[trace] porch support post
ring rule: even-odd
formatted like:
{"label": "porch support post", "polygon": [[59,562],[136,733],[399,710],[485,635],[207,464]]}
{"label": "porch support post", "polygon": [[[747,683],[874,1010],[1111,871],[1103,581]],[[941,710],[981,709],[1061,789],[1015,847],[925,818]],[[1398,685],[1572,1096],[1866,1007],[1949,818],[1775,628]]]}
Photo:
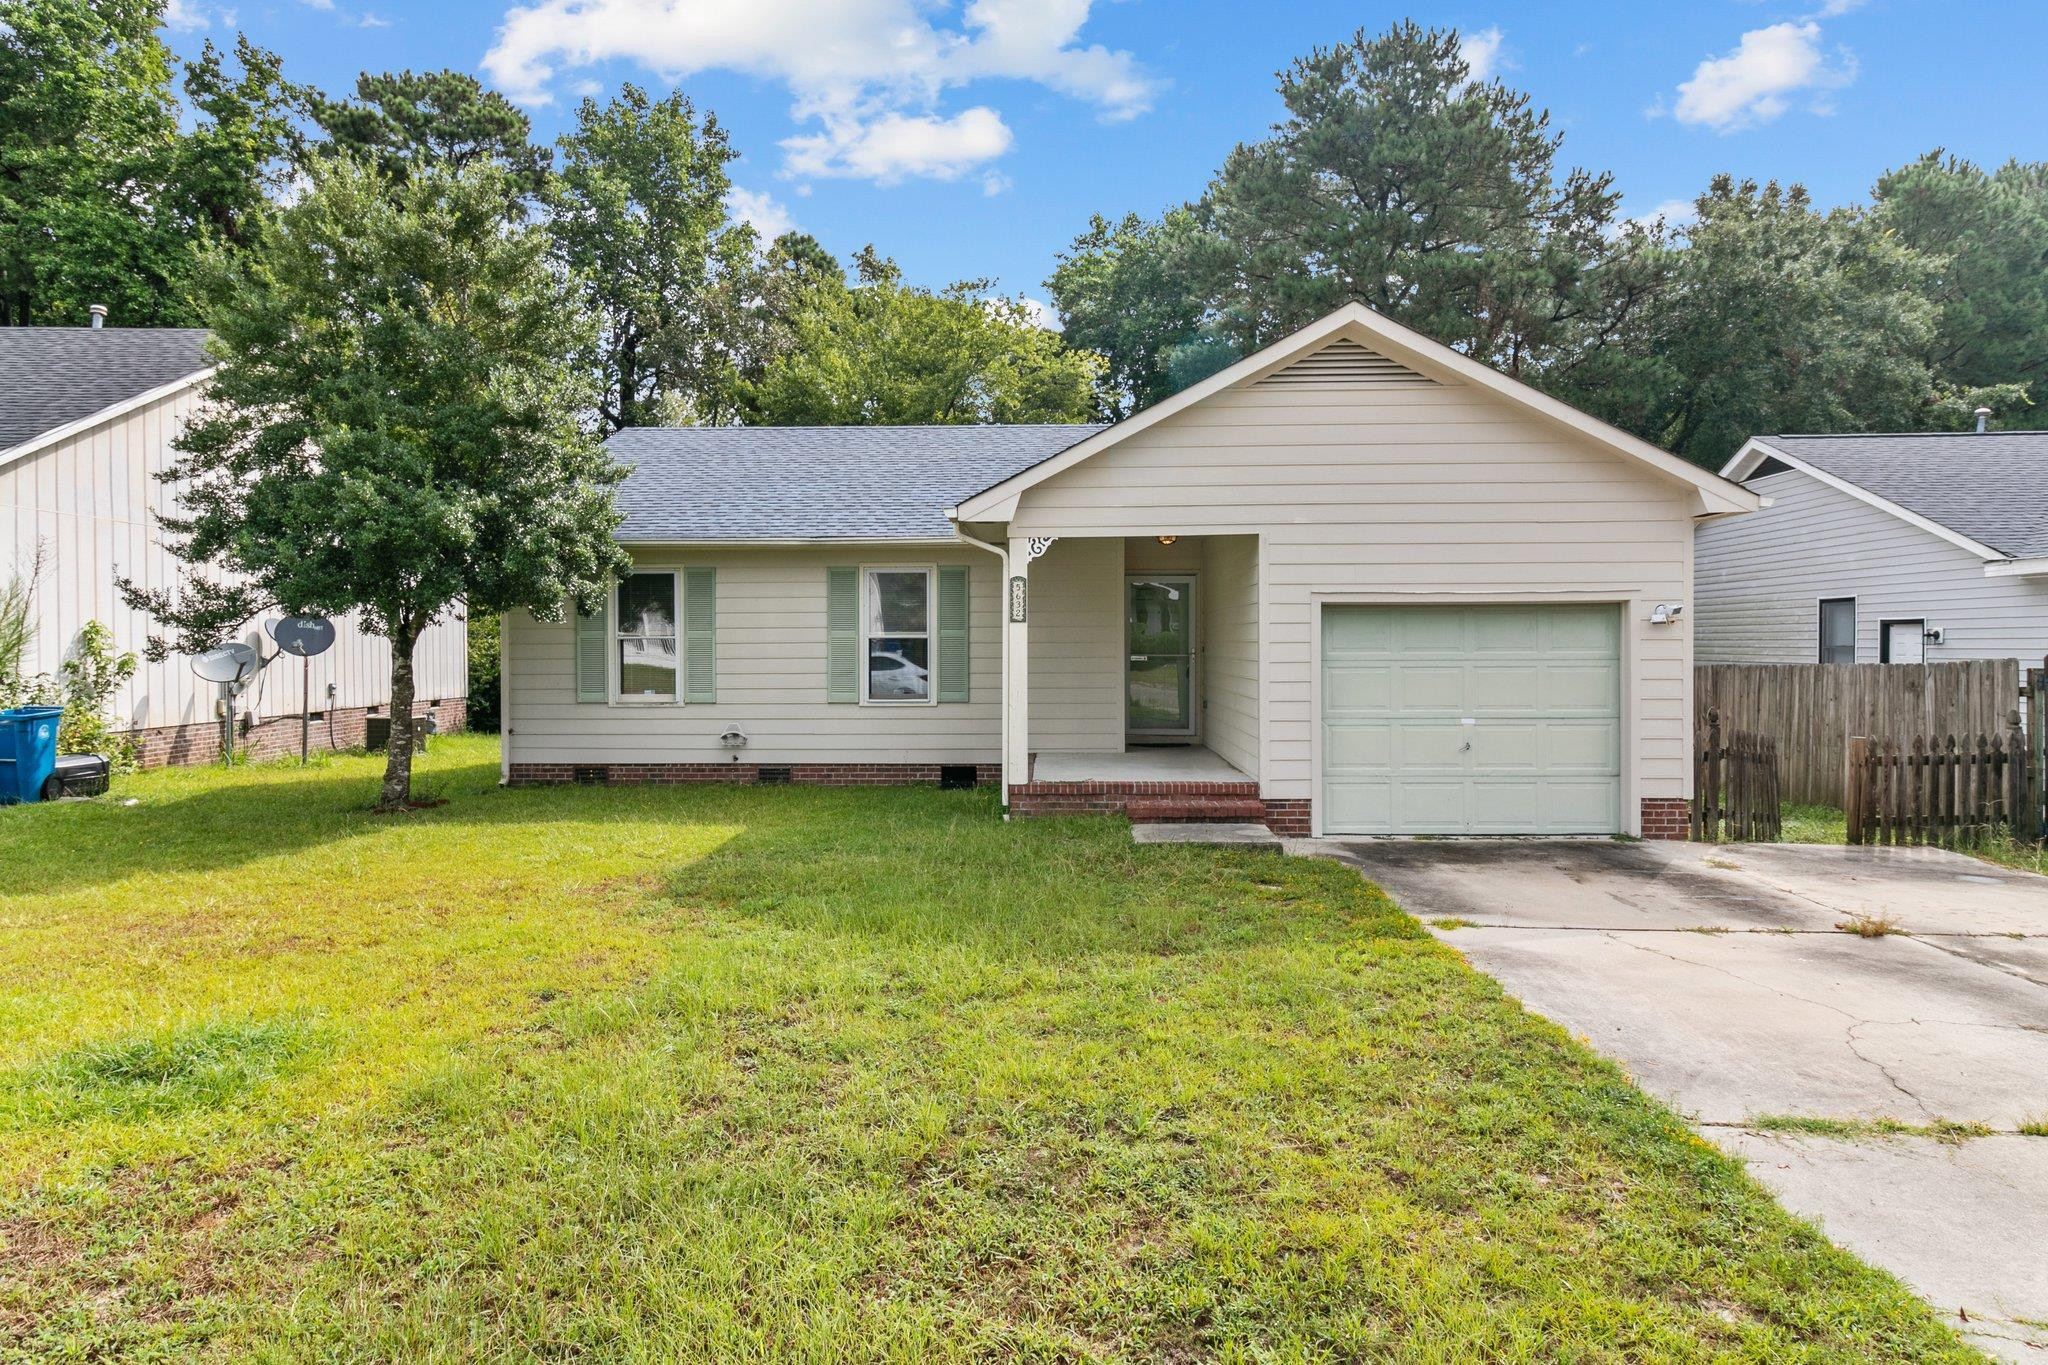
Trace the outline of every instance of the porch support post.
{"label": "porch support post", "polygon": [[[1004,750],[1005,783],[1019,786],[1030,780],[1029,697],[1029,614],[1035,604],[1030,602],[1029,583],[1032,554],[1028,539],[1014,536],[1009,541],[1008,569],[1011,580],[1004,585],[1004,631],[1005,707]],[[1024,611],[1015,610],[1021,588]]]}

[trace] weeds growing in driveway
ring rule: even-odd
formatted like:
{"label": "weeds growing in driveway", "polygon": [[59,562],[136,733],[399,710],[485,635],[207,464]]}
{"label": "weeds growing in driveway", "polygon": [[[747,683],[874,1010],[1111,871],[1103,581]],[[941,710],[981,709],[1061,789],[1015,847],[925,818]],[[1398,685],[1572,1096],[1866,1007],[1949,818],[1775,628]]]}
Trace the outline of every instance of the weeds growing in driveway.
{"label": "weeds growing in driveway", "polygon": [[1864,938],[1879,938],[1904,932],[1891,916],[1881,913],[1875,915],[1859,913],[1836,923],[1835,929]]}
{"label": "weeds growing in driveway", "polygon": [[724,787],[498,790],[494,745],[468,737],[436,741],[423,766],[443,807],[374,818],[375,760],[150,774],[122,781],[114,801],[0,812],[0,1358],[773,1360],[1970,1359],[1927,1308],[1778,1208],[1745,1174],[1562,1031],[1526,1013],[1342,865],[1261,851],[1134,845],[1119,821],[1001,822],[991,793]]}
{"label": "weeds growing in driveway", "polygon": [[1850,1120],[1794,1115],[1764,1115],[1750,1120],[1745,1126],[1756,1131],[1847,1138],[1914,1136],[1931,1138],[1951,1144],[1994,1135],[1994,1130],[1981,1123],[1937,1119],[1927,1124],[1911,1124],[1889,1119],[1867,1120]]}

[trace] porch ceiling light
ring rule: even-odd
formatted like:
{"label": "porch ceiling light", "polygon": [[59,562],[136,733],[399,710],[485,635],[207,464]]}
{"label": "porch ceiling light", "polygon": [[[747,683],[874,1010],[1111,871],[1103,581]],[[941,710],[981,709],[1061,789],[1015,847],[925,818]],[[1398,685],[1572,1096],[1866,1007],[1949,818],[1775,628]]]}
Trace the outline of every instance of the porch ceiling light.
{"label": "porch ceiling light", "polygon": [[1177,542],[1178,537],[1175,535],[1168,534],[1158,536],[1156,541],[1163,546],[1170,546]]}

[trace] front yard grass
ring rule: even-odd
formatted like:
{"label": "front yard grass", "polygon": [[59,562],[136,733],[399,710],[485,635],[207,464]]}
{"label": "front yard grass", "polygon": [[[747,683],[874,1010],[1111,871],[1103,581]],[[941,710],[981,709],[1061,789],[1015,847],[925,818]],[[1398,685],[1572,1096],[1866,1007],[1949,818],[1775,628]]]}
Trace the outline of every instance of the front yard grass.
{"label": "front yard grass", "polygon": [[725,787],[498,790],[494,743],[440,739],[422,767],[435,810],[376,817],[373,760],[147,774],[118,784],[116,800],[0,812],[0,1351],[13,1359],[1229,1360],[1972,1359],[1921,1303],[1784,1213],[1738,1169],[1563,1032],[1522,1011],[1344,866],[1256,851],[1132,845],[1120,821],[998,822],[992,794]]}

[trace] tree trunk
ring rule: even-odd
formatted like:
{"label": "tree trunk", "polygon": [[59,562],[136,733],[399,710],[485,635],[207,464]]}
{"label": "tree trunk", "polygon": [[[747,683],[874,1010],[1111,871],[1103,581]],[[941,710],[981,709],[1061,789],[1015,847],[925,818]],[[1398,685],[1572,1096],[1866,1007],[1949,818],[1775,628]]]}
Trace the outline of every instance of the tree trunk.
{"label": "tree trunk", "polygon": [[408,622],[391,634],[392,657],[389,737],[386,766],[378,806],[382,810],[403,810],[411,804],[411,782],[414,747],[414,652],[419,632]]}

